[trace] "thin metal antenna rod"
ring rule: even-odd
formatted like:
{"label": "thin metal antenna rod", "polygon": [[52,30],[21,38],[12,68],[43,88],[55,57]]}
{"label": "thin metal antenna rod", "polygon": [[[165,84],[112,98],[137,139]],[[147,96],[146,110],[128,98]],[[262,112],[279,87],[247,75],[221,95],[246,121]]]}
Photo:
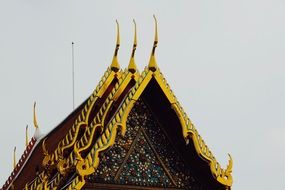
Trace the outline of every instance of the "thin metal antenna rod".
{"label": "thin metal antenna rod", "polygon": [[75,93],[74,88],[74,42],[72,42],[72,87],[73,99],[73,111],[75,106],[74,105],[75,105],[74,96]]}

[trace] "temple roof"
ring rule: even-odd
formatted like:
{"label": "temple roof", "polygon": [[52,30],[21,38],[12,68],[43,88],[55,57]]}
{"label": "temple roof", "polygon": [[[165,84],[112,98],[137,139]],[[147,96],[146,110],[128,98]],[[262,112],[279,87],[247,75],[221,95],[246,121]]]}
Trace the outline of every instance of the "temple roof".
{"label": "temple roof", "polygon": [[155,49],[158,43],[157,28],[157,24],[154,43],[148,66],[140,73],[135,64],[134,56],[137,44],[136,35],[135,31],[134,45],[128,68],[124,70],[121,69],[117,59],[117,54],[120,46],[119,31],[114,55],[111,66],[107,69],[93,93],[60,124],[49,133],[38,139],[33,138],[19,162],[9,178],[5,184],[1,189],[36,189],[40,187],[47,189],[61,188],[68,189],[80,189],[86,184],[85,177],[95,172],[100,162],[99,156],[113,146],[118,135],[124,136],[127,130],[126,122],[129,114],[137,101],[143,96],[159,110],[159,103],[155,99],[165,99],[164,106],[165,110],[160,113],[165,117],[175,117],[179,124],[173,122],[174,127],[173,131],[180,140],[178,144],[184,141],[185,150],[192,150],[194,155],[190,159],[198,164],[201,168],[201,175],[210,176],[211,182],[216,186],[222,189],[227,189],[231,187],[232,183],[232,160],[230,156],[229,164],[226,169],[222,169],[220,165],[200,135],[188,116],[184,111],[156,63],[155,56]]}

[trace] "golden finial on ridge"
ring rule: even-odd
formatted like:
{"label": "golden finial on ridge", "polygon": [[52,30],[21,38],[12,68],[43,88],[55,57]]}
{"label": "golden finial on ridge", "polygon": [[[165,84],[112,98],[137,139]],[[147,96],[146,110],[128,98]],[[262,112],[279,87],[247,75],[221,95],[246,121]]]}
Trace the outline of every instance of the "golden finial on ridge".
{"label": "golden finial on ridge", "polygon": [[135,20],[133,18],[134,27],[135,31],[134,36],[134,40],[132,52],[131,57],[129,63],[128,69],[131,73],[135,73],[137,69],[137,67],[135,63],[134,57],[137,45],[137,29]]}
{"label": "golden finial on ridge", "polygon": [[34,102],[33,112],[34,120],[34,126],[37,130],[38,128],[38,126],[36,114],[36,102]]}
{"label": "golden finial on ridge", "polygon": [[115,72],[119,71],[120,70],[120,66],[118,62],[117,56],[120,45],[120,37],[119,24],[117,20],[116,19],[117,31],[117,40],[114,54],[111,66],[111,69]]}
{"label": "golden finial on ridge", "polygon": [[13,167],[15,170],[16,166],[16,146],[14,147],[13,156]]}
{"label": "golden finial on ridge", "polygon": [[150,70],[154,72],[157,68],[157,65],[155,57],[155,50],[157,46],[158,42],[158,37],[157,24],[157,20],[154,14],[153,17],[155,21],[155,35],[154,42],[152,50],[150,59],[149,64],[148,66]]}
{"label": "golden finial on ridge", "polygon": [[28,145],[28,125],[26,125],[26,143],[25,144],[27,148]]}
{"label": "golden finial on ridge", "polygon": [[33,137],[37,140],[41,138],[41,136],[42,136],[37,122],[36,111],[36,102],[34,102],[33,113],[33,118],[34,116],[33,121],[34,119],[33,123],[34,121],[35,132]]}

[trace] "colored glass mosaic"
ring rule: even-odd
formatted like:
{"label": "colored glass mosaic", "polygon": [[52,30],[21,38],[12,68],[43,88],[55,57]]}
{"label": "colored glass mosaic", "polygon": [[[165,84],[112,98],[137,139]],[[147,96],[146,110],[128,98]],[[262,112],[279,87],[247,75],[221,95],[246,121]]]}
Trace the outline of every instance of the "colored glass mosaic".
{"label": "colored glass mosaic", "polygon": [[100,155],[100,163],[96,172],[88,177],[86,181],[98,183],[119,184],[137,185],[141,186],[158,187],[201,190],[206,189],[194,176],[191,171],[177,153],[163,129],[153,115],[151,111],[143,101],[139,100],[133,108],[130,113],[127,120],[127,131],[124,137],[118,135],[114,145],[106,152]]}
{"label": "colored glass mosaic", "polygon": [[161,164],[158,160],[153,151],[150,147],[144,136],[142,132],[140,132],[135,143],[133,150],[129,156],[118,179],[118,183],[123,184],[129,184],[143,186],[148,186],[171,187],[175,187],[171,183],[169,178],[166,174]]}

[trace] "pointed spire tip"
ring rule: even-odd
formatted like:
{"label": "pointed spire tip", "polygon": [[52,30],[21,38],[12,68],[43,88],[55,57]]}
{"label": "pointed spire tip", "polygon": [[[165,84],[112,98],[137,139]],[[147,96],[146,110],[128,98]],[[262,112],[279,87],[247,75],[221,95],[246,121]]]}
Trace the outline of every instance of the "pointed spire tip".
{"label": "pointed spire tip", "polygon": [[157,20],[155,15],[153,15],[153,17],[155,21],[155,37],[154,42],[158,43],[158,37],[157,24]]}
{"label": "pointed spire tip", "polygon": [[131,73],[135,73],[137,71],[137,67],[135,63],[134,57],[137,46],[137,29],[135,19],[133,19],[134,29],[134,39],[132,52],[131,57],[129,63],[128,69]]}
{"label": "pointed spire tip", "polygon": [[156,72],[157,66],[157,65],[155,57],[155,50],[157,46],[158,42],[158,37],[157,24],[157,20],[154,14],[153,16],[155,23],[155,35],[154,42],[152,50],[150,59],[148,67],[150,70],[154,72],[155,70]]}
{"label": "pointed spire tip", "polygon": [[28,145],[28,125],[26,125],[26,141],[25,144],[27,148]]}
{"label": "pointed spire tip", "polygon": [[38,128],[38,126],[36,114],[36,102],[34,102],[33,112],[34,118],[34,127],[37,128]]}
{"label": "pointed spire tip", "polygon": [[113,72],[118,72],[120,70],[120,66],[117,59],[117,56],[120,45],[120,37],[119,24],[117,20],[116,19],[117,33],[117,38],[115,50],[111,66],[111,70],[115,71]]}
{"label": "pointed spire tip", "polygon": [[13,168],[16,168],[16,146],[14,147],[13,156]]}
{"label": "pointed spire tip", "polygon": [[117,19],[116,18],[117,32],[117,44],[115,45],[120,45],[120,32],[119,23]]}

